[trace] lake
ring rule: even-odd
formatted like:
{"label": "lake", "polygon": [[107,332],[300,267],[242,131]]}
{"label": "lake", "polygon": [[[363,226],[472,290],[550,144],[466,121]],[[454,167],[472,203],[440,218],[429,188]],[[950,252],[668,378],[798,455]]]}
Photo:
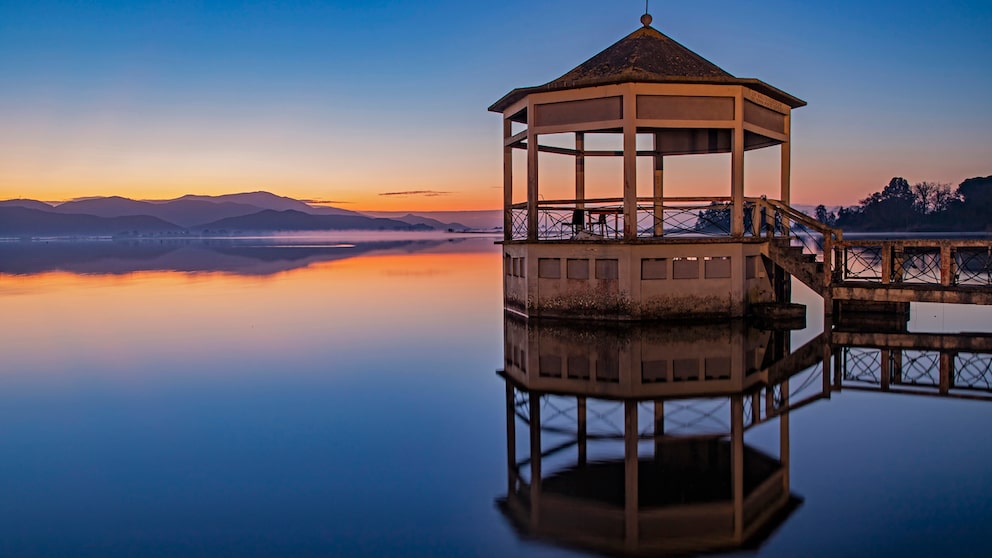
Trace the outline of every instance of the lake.
{"label": "lake", "polygon": [[[825,339],[819,299],[796,283],[793,298],[809,305],[806,329],[788,332],[730,323],[577,330],[556,324],[528,324],[503,316],[501,253],[493,237],[473,235],[343,235],[166,241],[0,242],[0,426],[0,556],[578,556],[597,553],[720,553],[743,547],[761,556],[992,556],[988,527],[992,519],[992,350],[983,353],[984,333],[992,332],[992,308],[915,304],[908,332],[958,335],[911,336],[896,332],[867,343],[856,331]],[[633,466],[641,484],[631,492],[622,475]],[[824,373],[822,354],[844,366]],[[723,531],[736,525],[748,533],[745,541]],[[732,455],[743,446],[742,473]],[[664,434],[650,429],[661,413]],[[543,457],[530,460],[536,440]],[[630,513],[639,527],[630,539]]]}

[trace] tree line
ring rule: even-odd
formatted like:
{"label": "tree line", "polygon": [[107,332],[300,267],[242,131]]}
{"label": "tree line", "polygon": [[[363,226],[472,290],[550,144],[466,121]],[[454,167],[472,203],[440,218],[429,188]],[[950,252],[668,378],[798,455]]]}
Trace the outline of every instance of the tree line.
{"label": "tree line", "polygon": [[837,213],[829,212],[823,204],[816,207],[814,217],[822,223],[854,231],[959,231],[992,232],[992,176],[968,178],[955,189],[950,184],[924,181],[911,185],[905,178],[895,177],[879,192],[875,192],[850,208],[841,207]]}

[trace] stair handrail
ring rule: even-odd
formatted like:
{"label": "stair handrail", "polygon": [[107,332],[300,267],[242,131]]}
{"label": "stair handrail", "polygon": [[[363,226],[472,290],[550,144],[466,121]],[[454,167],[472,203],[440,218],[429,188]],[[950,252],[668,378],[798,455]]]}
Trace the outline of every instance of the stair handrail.
{"label": "stair handrail", "polygon": [[[822,235],[823,243],[822,247],[823,257],[823,293],[825,308],[830,308],[832,304],[831,288],[834,281],[833,263],[835,246],[843,241],[843,231],[819,221],[795,209],[789,205],[778,200],[764,198],[759,201],[779,213],[782,217],[784,233],[787,238],[792,236],[789,228],[787,219],[800,223],[808,229],[815,230]],[[774,224],[769,229],[771,235],[774,235]]]}

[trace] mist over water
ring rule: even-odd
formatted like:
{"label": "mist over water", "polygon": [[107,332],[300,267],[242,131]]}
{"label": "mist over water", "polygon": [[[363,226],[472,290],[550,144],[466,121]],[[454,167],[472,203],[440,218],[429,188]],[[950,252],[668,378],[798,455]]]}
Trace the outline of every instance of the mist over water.
{"label": "mist over water", "polygon": [[[509,512],[508,455],[529,459],[527,413],[507,417],[507,377],[519,369],[524,382],[558,382],[554,396],[542,396],[541,471],[547,503],[557,498],[607,511],[623,508],[622,487],[609,484],[624,455],[624,440],[615,436],[618,400],[590,401],[590,432],[604,435],[589,444],[584,466],[570,442],[569,428],[550,429],[575,413],[575,390],[660,389],[638,404],[640,431],[652,424],[650,402],[665,397],[663,382],[641,383],[643,370],[659,371],[660,362],[754,363],[755,370],[770,370],[823,338],[820,300],[796,284],[793,298],[808,305],[807,329],[785,335],[735,323],[694,326],[654,324],[638,328],[581,331],[509,322],[503,315],[501,254],[494,238],[474,235],[386,236],[376,234],[154,242],[0,243],[0,456],[0,556],[577,556],[595,548],[567,528],[550,537],[541,530],[557,520],[548,507],[539,526]],[[782,430],[775,406],[742,437],[756,476],[787,469],[793,508],[749,544],[761,556],[986,556],[992,552],[986,529],[992,518],[991,356],[965,349],[954,356],[958,376],[946,395],[939,394],[940,355],[922,346],[901,354],[902,383],[880,388],[880,347],[834,347],[845,357],[843,377],[823,379],[821,359],[788,373],[788,460],[781,464]],[[720,500],[724,490],[688,489],[687,479],[724,478],[721,457],[732,417],[724,394],[670,400],[665,406],[671,436],[717,433],[710,464],[676,460],[678,439],[664,461],[648,438],[638,441],[644,508],[698,499]],[[990,332],[989,308],[913,305],[913,332]],[[617,365],[617,382],[568,376],[584,356],[651,363],[647,368]],[[555,355],[564,363],[556,379],[520,363],[524,352],[551,371]],[[711,422],[676,421],[678,408],[713,410]],[[514,396],[528,402],[530,384],[513,387]],[[523,482],[531,483],[529,462],[521,466]],[[508,423],[515,425],[512,449],[507,443]],[[726,364],[734,382],[738,365]]]}

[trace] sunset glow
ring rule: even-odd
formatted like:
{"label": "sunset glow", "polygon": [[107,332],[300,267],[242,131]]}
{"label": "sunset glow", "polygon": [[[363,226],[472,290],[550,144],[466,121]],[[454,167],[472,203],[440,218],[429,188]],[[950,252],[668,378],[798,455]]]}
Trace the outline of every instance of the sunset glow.
{"label": "sunset glow", "polygon": [[[56,201],[103,194],[145,199],[262,190],[357,210],[458,210],[499,208],[502,182],[499,118],[485,108],[512,88],[550,81],[636,28],[642,2],[564,1],[501,3],[500,13],[528,13],[526,21],[494,16],[487,5],[448,1],[429,4],[372,2],[177,5],[162,3],[84,5],[59,2],[3,3],[0,7],[0,121],[0,199],[20,197]],[[852,204],[895,177],[953,183],[990,173],[992,113],[986,100],[992,77],[986,70],[992,48],[992,10],[985,2],[932,3],[853,2],[796,6],[721,3],[652,5],[656,27],[739,77],[757,77],[810,102],[793,117],[793,203]],[[669,195],[723,194],[730,170],[721,160],[687,157],[670,162]],[[758,193],[775,169],[756,156],[748,162],[749,189]],[[568,185],[568,173],[548,177],[549,192]],[[620,184],[620,174],[604,171],[604,190]]]}

